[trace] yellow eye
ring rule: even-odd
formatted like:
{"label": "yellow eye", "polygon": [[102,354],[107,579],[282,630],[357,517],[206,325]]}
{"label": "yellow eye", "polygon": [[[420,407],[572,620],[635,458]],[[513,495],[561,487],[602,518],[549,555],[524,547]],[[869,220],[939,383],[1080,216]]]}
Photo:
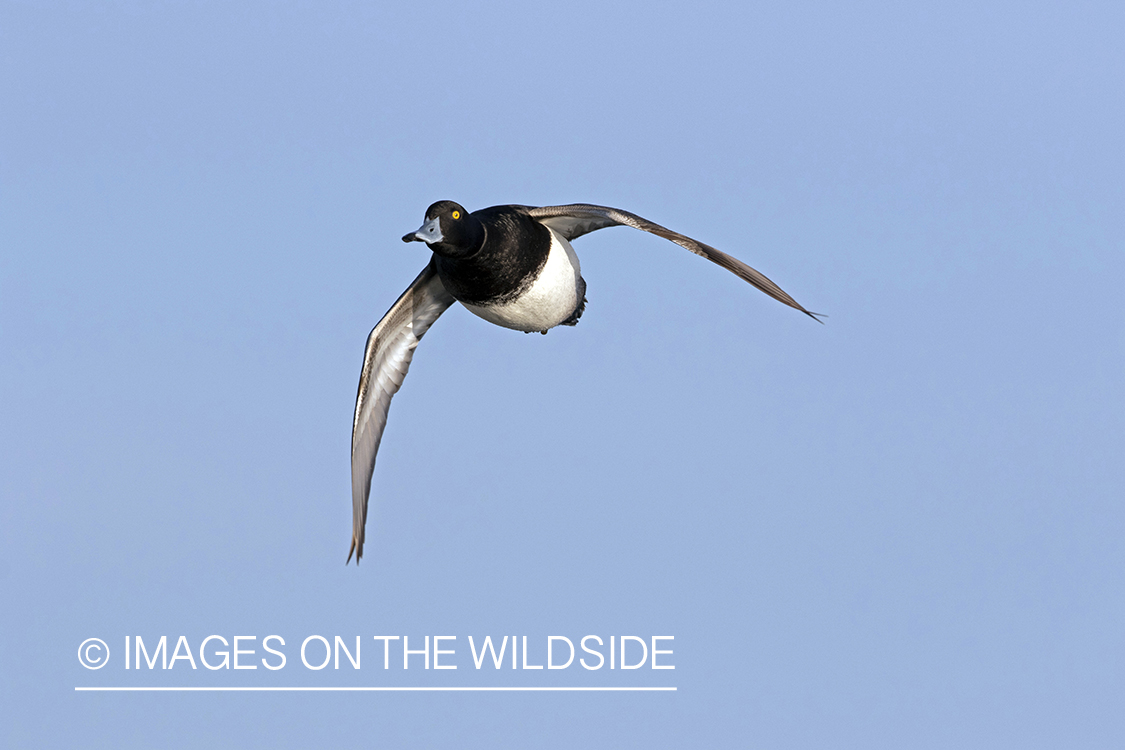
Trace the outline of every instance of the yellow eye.
{"label": "yellow eye", "polygon": [[456,220],[460,218],[460,212],[456,210],[452,212],[452,218]]}

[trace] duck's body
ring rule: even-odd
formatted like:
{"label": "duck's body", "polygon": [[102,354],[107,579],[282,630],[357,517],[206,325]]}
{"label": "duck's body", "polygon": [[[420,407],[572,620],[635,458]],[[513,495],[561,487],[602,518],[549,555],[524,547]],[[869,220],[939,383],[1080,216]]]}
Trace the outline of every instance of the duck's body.
{"label": "duck's body", "polygon": [[455,300],[483,319],[503,327],[526,332],[543,332],[559,325],[576,325],[584,309],[586,285],[570,241],[591,231],[623,224],[664,237],[726,268],[775,299],[816,318],[762,274],[723,252],[623,210],[586,204],[544,207],[497,206],[470,213],[452,201],[439,201],[428,208],[425,221],[420,229],[401,238],[407,242],[422,241],[434,252],[430,262],[376,326],[368,337],[354,416],[352,450],[353,526],[352,553],[362,557],[370,482],[389,407],[406,374],[416,345],[429,327]]}
{"label": "duck's body", "polygon": [[437,273],[447,291],[473,313],[499,326],[527,332],[544,332],[560,324],[575,325],[584,306],[585,282],[582,278],[579,261],[569,242],[563,236],[513,206],[499,206],[475,212],[469,220],[479,221],[484,230],[479,245],[463,255],[446,256],[435,251],[434,261]]}

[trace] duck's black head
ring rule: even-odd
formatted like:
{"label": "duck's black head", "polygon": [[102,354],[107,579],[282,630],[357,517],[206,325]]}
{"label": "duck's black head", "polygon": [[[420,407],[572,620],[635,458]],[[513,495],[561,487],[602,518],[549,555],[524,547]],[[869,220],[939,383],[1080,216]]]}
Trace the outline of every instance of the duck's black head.
{"label": "duck's black head", "polygon": [[403,242],[420,241],[426,243],[429,248],[439,255],[452,258],[465,257],[479,249],[484,239],[484,230],[479,220],[471,215],[460,205],[452,201],[445,200],[434,203],[427,209],[423,225],[416,231],[403,236]]}

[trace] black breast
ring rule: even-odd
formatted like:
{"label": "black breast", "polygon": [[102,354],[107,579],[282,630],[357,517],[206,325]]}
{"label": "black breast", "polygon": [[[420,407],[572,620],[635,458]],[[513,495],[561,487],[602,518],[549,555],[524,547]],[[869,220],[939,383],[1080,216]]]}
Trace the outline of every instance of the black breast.
{"label": "black breast", "polygon": [[474,212],[473,217],[479,219],[487,232],[480,250],[470,256],[459,258],[434,257],[439,275],[447,290],[459,301],[482,305],[506,302],[519,296],[535,281],[546,262],[551,246],[550,232],[546,227],[519,211],[507,206],[498,206]]}

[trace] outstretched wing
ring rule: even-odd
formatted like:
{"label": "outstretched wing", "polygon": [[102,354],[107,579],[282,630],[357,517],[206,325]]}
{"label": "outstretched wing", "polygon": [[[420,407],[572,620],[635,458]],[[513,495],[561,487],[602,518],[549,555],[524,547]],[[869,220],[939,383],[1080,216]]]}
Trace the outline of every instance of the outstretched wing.
{"label": "outstretched wing", "polygon": [[369,492],[377,452],[386,423],[390,403],[407,373],[415,347],[434,321],[455,301],[441,283],[432,260],[372,330],[367,341],[359,384],[353,424],[352,451],[353,537],[348,559],[355,553],[357,561],[362,557]]}
{"label": "outstretched wing", "polygon": [[532,217],[571,240],[599,229],[614,226],[629,226],[667,239],[727,269],[773,298],[808,315],[819,322],[817,314],[808,311],[766,276],[735,258],[705,244],[626,211],[614,208],[585,204],[572,204],[559,206],[535,207],[520,207]]}

